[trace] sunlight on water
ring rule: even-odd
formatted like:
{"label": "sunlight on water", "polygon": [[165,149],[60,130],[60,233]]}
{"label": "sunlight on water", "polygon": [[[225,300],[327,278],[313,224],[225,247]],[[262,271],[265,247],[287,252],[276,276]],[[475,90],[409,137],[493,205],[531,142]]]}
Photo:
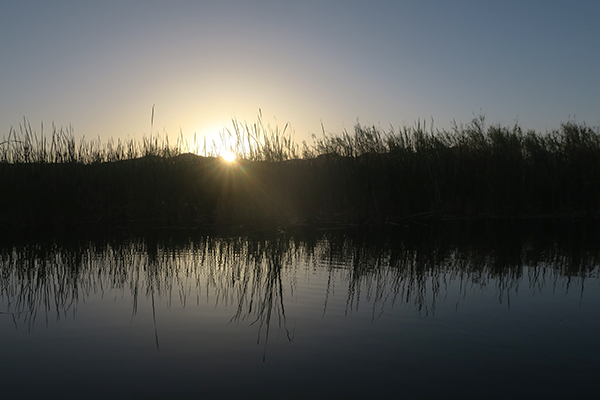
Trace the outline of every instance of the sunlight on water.
{"label": "sunlight on water", "polygon": [[[534,249],[525,244],[510,254],[452,246],[423,249],[394,238],[366,240],[343,234],[323,234],[303,239],[281,236],[263,239],[201,237],[177,243],[134,239],[119,242],[83,243],[73,246],[31,244],[3,248],[0,252],[0,330],[2,360],[2,383],[13,382],[14,394],[26,397],[57,394],[65,390],[55,383],[69,380],[70,395],[88,397],[184,397],[188,396],[227,397],[348,397],[412,395],[416,393],[449,398],[474,398],[483,393],[488,397],[506,398],[525,393],[543,394],[547,398],[573,390],[597,390],[598,357],[600,350],[596,335],[600,326],[600,285],[597,253],[582,253],[575,257],[554,247]],[[23,378],[36,377],[33,385],[24,384]]]}

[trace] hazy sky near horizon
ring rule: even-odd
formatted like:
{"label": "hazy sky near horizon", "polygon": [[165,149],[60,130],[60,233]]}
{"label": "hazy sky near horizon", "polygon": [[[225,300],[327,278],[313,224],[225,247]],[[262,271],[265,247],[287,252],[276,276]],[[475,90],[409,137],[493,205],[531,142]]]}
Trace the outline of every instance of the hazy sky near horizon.
{"label": "hazy sky near horizon", "polygon": [[516,121],[525,129],[552,130],[570,118],[593,126],[600,125],[600,1],[507,0],[489,1],[322,1],[227,1],[109,1],[22,1],[1,3],[0,9],[0,138],[27,118],[38,133],[42,120],[47,134],[51,125],[72,126],[77,137],[140,138],[149,133],[151,110],[155,104],[154,133],[176,136],[181,131],[188,142],[207,134],[209,141],[234,118],[252,123],[261,109],[264,121],[282,128],[289,121],[297,141],[308,139],[312,133],[320,134],[322,124],[327,132],[335,134],[352,129],[356,122],[384,128],[412,125],[417,119],[434,120],[436,128],[450,128],[452,121],[467,123],[476,115],[484,114],[490,124],[513,125]]}

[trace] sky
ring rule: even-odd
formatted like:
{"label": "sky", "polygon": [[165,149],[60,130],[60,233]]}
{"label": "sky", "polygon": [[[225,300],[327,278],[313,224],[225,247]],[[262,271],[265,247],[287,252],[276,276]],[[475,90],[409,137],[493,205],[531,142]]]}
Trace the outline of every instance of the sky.
{"label": "sky", "polygon": [[286,1],[278,0],[216,1],[109,1],[21,1],[0,2],[0,139],[28,119],[35,131],[49,133],[51,126],[72,127],[75,137],[139,139],[150,133],[152,109],[154,105],[153,134],[184,137],[188,141],[214,140],[233,120],[254,123],[260,111],[265,124],[282,129],[288,122],[295,141],[310,140],[311,134],[351,132],[355,124],[374,125],[386,131],[424,120],[442,130],[484,114],[489,124],[515,125],[542,132],[555,129],[569,120],[600,126],[600,2],[571,0],[387,1]]}

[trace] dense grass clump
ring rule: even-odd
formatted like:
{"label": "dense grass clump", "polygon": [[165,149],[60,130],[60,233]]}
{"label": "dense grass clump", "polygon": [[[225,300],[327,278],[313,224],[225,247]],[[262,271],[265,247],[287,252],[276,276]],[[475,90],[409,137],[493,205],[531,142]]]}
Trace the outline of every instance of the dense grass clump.
{"label": "dense grass clump", "polygon": [[[448,130],[428,130],[420,124],[386,132],[374,126],[356,125],[353,133],[313,136],[312,143],[296,144],[287,129],[265,127],[260,117],[256,124],[233,122],[233,128],[222,132],[221,144],[195,151],[205,156],[190,155],[188,145],[180,138],[174,147],[165,139],[145,138],[141,141],[76,141],[71,129],[54,129],[49,138],[35,133],[27,122],[0,141],[0,224],[5,227],[24,229],[42,226],[70,226],[74,225],[127,226],[142,224],[151,226],[246,225],[335,222],[350,223],[383,223],[425,218],[524,218],[528,217],[597,219],[600,214],[600,129],[569,121],[556,130],[544,133],[524,132],[520,127],[486,126],[483,116]],[[239,159],[233,164],[224,163],[217,155],[226,150],[236,153]]]}
{"label": "dense grass clump", "polygon": [[87,164],[100,163],[134,159],[147,156],[171,157],[180,154],[183,142],[179,139],[176,146],[170,146],[168,136],[161,140],[157,137],[144,137],[140,143],[132,139],[115,141],[111,139],[105,143],[98,139],[89,141],[84,138],[77,142],[72,128],[57,128],[54,124],[49,138],[44,134],[42,125],[42,132],[39,136],[32,128],[29,121],[25,120],[17,129],[11,128],[7,136],[0,141],[0,163],[7,164],[48,164],[72,163]]}

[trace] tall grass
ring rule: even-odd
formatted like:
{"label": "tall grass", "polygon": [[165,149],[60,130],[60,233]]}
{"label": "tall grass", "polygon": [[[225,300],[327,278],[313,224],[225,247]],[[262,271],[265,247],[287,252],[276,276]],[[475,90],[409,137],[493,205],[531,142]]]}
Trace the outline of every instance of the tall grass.
{"label": "tall grass", "polygon": [[[200,151],[208,158],[186,155],[190,148],[181,135],[173,147],[166,138],[149,137],[137,142],[133,140],[75,140],[73,130],[53,127],[51,136],[37,135],[26,120],[0,142],[0,185],[4,190],[0,200],[0,224],[20,227],[66,225],[83,222],[122,226],[141,221],[170,226],[206,224],[237,225],[277,224],[340,221],[347,223],[399,223],[407,219],[468,217],[485,218],[561,217],[595,219],[600,218],[600,128],[570,121],[549,132],[524,131],[518,126],[486,125],[484,117],[478,117],[466,124],[454,124],[451,129],[429,129],[423,124],[384,131],[378,127],[357,125],[352,133],[346,131],[339,135],[322,134],[299,146],[287,125],[282,129],[265,125],[260,114],[257,122],[250,124],[233,121],[232,127],[221,132],[221,142]],[[215,157],[225,150],[237,153],[238,162],[227,166]]]}
{"label": "tall grass", "polygon": [[[237,157],[253,161],[266,161],[273,162],[282,161],[299,158],[299,149],[297,144],[293,140],[292,134],[289,131],[289,124],[287,124],[280,130],[278,126],[272,127],[269,124],[265,125],[262,118],[260,111],[256,122],[252,124],[245,123],[235,120],[232,121],[232,127],[224,129],[220,134],[221,141],[227,151],[236,154]],[[213,146],[212,155],[216,155],[220,153],[217,146]]]}
{"label": "tall grass", "polygon": [[210,157],[216,157],[226,151],[234,153],[237,157],[252,161],[281,161],[299,158],[299,147],[293,140],[288,123],[280,130],[278,126],[272,127],[263,123],[262,116],[260,113],[257,121],[251,124],[233,119],[231,127],[224,127],[219,134],[220,142],[213,141],[209,147],[205,142],[201,148],[196,142],[190,146],[180,133],[174,146],[170,144],[168,134],[161,138],[155,135],[145,136],[140,140],[130,139],[109,139],[105,142],[100,138],[89,140],[84,137],[77,141],[72,127],[56,127],[53,123],[51,135],[45,135],[43,131],[39,134],[33,129],[27,118],[16,128],[11,127],[7,136],[4,136],[0,142],[0,163],[16,164],[31,163],[71,163],[90,164],[128,160],[149,156],[166,157],[173,157],[189,152],[193,149],[194,153]]}
{"label": "tall grass", "polygon": [[149,156],[172,157],[181,153],[186,146],[180,137],[177,141],[176,146],[171,146],[167,134],[163,139],[155,136],[144,137],[140,142],[133,139],[110,139],[104,142],[99,138],[92,140],[88,140],[84,137],[77,141],[72,127],[56,127],[53,123],[51,135],[45,135],[43,131],[39,134],[33,129],[29,121],[25,119],[23,123],[16,129],[11,127],[8,134],[0,142],[0,163],[18,164],[37,163],[76,163],[87,164],[119,161]]}
{"label": "tall grass", "polygon": [[352,133],[345,130],[339,135],[333,135],[323,131],[321,136],[313,135],[310,143],[304,141],[300,147],[294,140],[288,123],[282,129],[264,123],[260,112],[255,123],[232,120],[231,127],[224,127],[219,135],[220,142],[213,141],[208,148],[206,143],[201,147],[196,143],[191,147],[180,133],[174,146],[170,144],[168,134],[161,138],[152,134],[139,140],[131,139],[109,139],[104,143],[101,138],[89,140],[84,137],[77,141],[72,127],[56,127],[53,123],[51,135],[44,135],[43,128],[39,135],[26,118],[16,129],[12,127],[0,142],[0,163],[78,163],[87,164],[128,160],[147,156],[172,157],[194,150],[196,154],[215,157],[226,151],[234,153],[238,158],[253,161],[267,161],[274,162],[298,159],[312,159],[324,155],[332,155],[344,157],[357,157],[367,154],[407,154],[435,155],[439,158],[449,154],[474,155],[502,154],[516,156],[529,160],[541,157],[552,157],[576,159],[580,157],[593,157],[600,147],[600,127],[592,127],[571,121],[561,124],[560,128],[541,134],[532,130],[525,132],[517,125],[506,127],[498,125],[486,126],[485,116],[479,116],[466,125],[454,123],[451,129],[426,129],[426,124],[419,121],[414,125],[386,131],[374,126],[356,125]]}

